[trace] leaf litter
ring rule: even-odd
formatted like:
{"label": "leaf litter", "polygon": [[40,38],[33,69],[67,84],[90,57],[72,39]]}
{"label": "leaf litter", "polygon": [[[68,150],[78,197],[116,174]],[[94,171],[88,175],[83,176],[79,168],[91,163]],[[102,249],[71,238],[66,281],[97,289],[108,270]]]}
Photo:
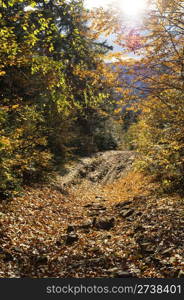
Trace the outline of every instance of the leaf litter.
{"label": "leaf litter", "polygon": [[29,277],[34,278],[46,278],[50,277],[59,278],[72,277],[76,278],[89,277],[97,278],[110,277],[134,277],[145,278],[149,277],[170,278],[183,277],[184,267],[184,215],[183,211],[184,201],[179,195],[164,195],[160,196],[157,192],[157,185],[152,178],[141,173],[130,170],[121,178],[117,178],[112,182],[107,182],[102,184],[101,180],[92,181],[85,177],[77,184],[71,184],[66,193],[62,193],[55,185],[37,185],[30,187],[24,186],[24,195],[14,198],[11,202],[1,203],[0,226],[0,277],[13,278]]}

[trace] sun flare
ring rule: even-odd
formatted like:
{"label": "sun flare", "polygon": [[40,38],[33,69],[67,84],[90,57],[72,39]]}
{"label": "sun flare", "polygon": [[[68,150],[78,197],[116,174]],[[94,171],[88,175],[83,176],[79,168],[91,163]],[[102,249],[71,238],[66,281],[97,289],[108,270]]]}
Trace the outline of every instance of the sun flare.
{"label": "sun flare", "polygon": [[105,8],[109,8],[117,5],[125,15],[132,16],[136,16],[141,14],[142,13],[143,13],[147,6],[148,2],[148,0],[85,0],[86,7],[89,8],[101,7]]}
{"label": "sun flare", "polygon": [[126,14],[130,16],[135,16],[141,14],[146,8],[146,0],[121,0],[119,1],[120,5],[120,6],[124,14]]}

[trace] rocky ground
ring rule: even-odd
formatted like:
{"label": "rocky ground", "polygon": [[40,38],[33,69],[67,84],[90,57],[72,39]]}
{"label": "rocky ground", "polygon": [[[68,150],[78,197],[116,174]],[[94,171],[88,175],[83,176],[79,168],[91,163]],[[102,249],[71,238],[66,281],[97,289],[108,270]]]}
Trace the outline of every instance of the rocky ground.
{"label": "rocky ground", "polygon": [[184,214],[183,209],[184,201],[179,195],[159,196],[157,189],[157,185],[152,178],[141,173],[133,171],[132,164],[137,154],[127,151],[108,151],[81,160],[68,166],[48,185],[37,185],[33,187],[25,187],[23,195],[16,198],[9,202],[2,202],[0,216],[0,277],[31,277],[35,278],[54,277],[72,277],[76,278],[83,277],[125,277],[150,277],[171,278],[184,277]]}

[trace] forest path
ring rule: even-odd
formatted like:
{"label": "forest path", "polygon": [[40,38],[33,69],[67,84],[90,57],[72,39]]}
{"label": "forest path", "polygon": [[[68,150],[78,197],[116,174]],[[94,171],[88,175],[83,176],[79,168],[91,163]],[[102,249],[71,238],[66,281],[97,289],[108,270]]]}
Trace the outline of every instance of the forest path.
{"label": "forest path", "polygon": [[183,276],[184,257],[184,235],[183,231],[184,219],[183,210],[184,202],[179,195],[159,197],[156,190],[157,186],[150,177],[135,171],[131,167],[136,154],[129,151],[108,151],[103,153],[99,153],[89,158],[85,158],[73,165],[66,167],[64,176],[59,175],[51,185],[37,185],[33,187],[25,187],[24,195],[17,197],[2,207],[0,218],[0,277],[33,277],[37,278],[50,277],[150,277],[174,277]]}
{"label": "forest path", "polygon": [[69,186],[78,184],[85,180],[90,182],[104,185],[104,184],[111,183],[115,180],[123,177],[131,168],[136,156],[137,156],[136,152],[130,151],[121,151],[109,150],[111,151],[99,152],[89,157],[80,158],[77,162],[73,162],[73,164],[67,165],[65,169],[61,171],[61,175],[56,176],[56,180],[55,183],[58,188],[64,189]]}

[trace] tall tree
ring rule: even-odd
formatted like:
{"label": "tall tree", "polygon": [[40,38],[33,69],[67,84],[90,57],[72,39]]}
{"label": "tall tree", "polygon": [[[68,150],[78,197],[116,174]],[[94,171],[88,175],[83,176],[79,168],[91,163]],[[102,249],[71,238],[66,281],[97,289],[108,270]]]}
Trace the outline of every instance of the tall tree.
{"label": "tall tree", "polygon": [[[129,74],[133,74],[133,80],[127,83],[123,86],[127,101],[136,100],[138,94],[141,93],[145,96],[134,102],[135,106],[142,111],[139,124],[136,131],[138,148],[144,154],[142,164],[158,175],[166,188],[182,188],[183,184],[184,158],[184,120],[183,122],[184,106],[183,102],[184,94],[184,27],[184,10],[183,1],[178,0],[170,1],[164,1],[154,0],[150,2],[150,7],[144,19],[144,23],[137,29],[135,38],[137,38],[137,31],[140,37],[134,45],[130,44],[129,34],[124,35],[124,46],[130,51],[133,49],[136,55],[139,55],[139,60],[128,64]],[[136,85],[138,79],[143,85]],[[133,88],[137,93],[132,93]],[[135,36],[131,36],[131,41],[134,37]]]}
{"label": "tall tree", "polygon": [[[1,81],[0,86],[1,96],[0,129],[1,133],[0,144],[0,160],[1,168],[0,175],[1,179],[0,190],[6,190],[15,185],[17,181],[30,180],[34,178],[41,177],[41,173],[49,168],[52,157],[51,152],[56,151],[61,152],[70,139],[73,122],[80,115],[86,117],[90,108],[95,110],[103,100],[108,97],[111,82],[105,78],[105,71],[104,62],[100,56],[107,46],[98,44],[88,33],[89,29],[86,23],[86,15],[82,1],[78,0],[67,1],[63,0],[48,0],[32,1],[12,0],[6,1],[0,0],[0,37],[0,71]],[[101,84],[105,85],[104,92]]]}

